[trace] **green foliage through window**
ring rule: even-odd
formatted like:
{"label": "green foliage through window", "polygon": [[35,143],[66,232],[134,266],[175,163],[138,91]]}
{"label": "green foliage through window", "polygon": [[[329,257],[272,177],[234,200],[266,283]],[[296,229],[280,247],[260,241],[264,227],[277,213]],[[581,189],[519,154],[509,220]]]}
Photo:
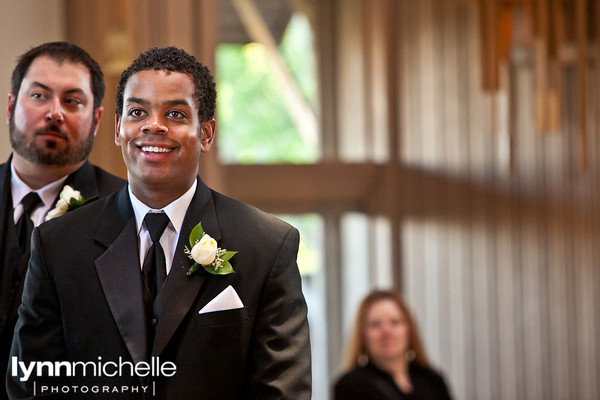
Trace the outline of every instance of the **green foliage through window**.
{"label": "green foliage through window", "polygon": [[[319,154],[319,150],[304,143],[288,113],[280,84],[276,76],[271,70],[265,48],[256,42],[244,45],[232,44],[222,44],[218,46],[216,59],[217,73],[217,142],[221,161],[228,163],[307,163],[315,162]],[[312,47],[312,33],[307,19],[301,14],[295,14],[290,21],[280,45],[280,51],[291,73],[308,103],[314,105],[316,96],[316,85],[314,55]]]}

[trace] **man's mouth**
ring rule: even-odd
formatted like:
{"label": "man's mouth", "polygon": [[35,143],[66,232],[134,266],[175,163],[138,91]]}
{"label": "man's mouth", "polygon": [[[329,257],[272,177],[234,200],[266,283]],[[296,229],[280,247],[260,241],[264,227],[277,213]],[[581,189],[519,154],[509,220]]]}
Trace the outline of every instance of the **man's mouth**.
{"label": "man's mouth", "polygon": [[51,126],[43,130],[38,132],[38,135],[51,136],[61,138],[67,140],[68,140],[68,137],[60,128]]}
{"label": "man's mouth", "polygon": [[174,148],[169,148],[154,146],[141,146],[141,150],[144,152],[151,153],[167,153],[172,151],[173,149]]}

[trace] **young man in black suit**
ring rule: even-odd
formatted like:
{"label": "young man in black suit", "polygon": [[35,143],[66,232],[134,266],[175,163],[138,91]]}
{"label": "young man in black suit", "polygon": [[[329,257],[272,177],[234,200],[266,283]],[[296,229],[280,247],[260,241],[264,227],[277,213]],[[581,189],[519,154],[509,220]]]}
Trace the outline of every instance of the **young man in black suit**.
{"label": "young man in black suit", "polygon": [[[99,66],[83,49],[65,42],[51,42],[35,47],[20,56],[12,75],[12,87],[9,95],[6,115],[13,152],[8,161],[0,166],[0,374],[5,375],[29,254],[29,241],[32,228],[45,220],[50,209],[54,207],[63,188],[68,185],[85,198],[100,197],[114,192],[124,186],[125,181],[106,172],[87,161],[103,110],[101,104],[104,94],[104,79]],[[0,387],[0,398],[7,398],[3,378]],[[32,199],[31,210],[25,210],[26,199]],[[56,215],[61,213],[57,210],[49,214]],[[77,196],[76,192],[70,191],[71,195]]]}
{"label": "young man in black suit", "polygon": [[[139,56],[121,76],[117,93],[116,144],[121,147],[129,178],[128,188],[35,229],[32,241],[32,256],[14,340],[8,382],[9,392],[14,399],[39,394],[78,398],[107,398],[91,391],[93,387],[109,389],[111,398],[203,399],[209,400],[274,399],[310,400],[311,396],[310,350],[306,308],[296,261],[299,239],[298,231],[283,221],[209,189],[198,176],[199,157],[210,149],[215,136],[215,86],[209,71],[192,56],[178,48],[151,49]],[[27,374],[40,361],[75,363],[89,361],[98,365],[96,373],[85,376],[77,370]],[[71,245],[62,250],[53,243],[58,236]]]}

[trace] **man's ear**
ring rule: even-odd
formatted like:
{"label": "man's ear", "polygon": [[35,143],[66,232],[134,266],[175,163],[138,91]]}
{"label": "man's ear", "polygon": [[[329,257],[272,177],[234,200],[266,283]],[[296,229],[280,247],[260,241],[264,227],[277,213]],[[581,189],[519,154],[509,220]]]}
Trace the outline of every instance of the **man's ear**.
{"label": "man's ear", "polygon": [[8,94],[8,99],[6,113],[6,121],[8,125],[10,122],[10,118],[14,110],[14,106],[15,104],[16,98],[15,94],[11,92],[11,93]]}
{"label": "man's ear", "polygon": [[214,140],[215,134],[215,128],[216,124],[215,119],[212,119],[202,123],[201,144],[201,152],[205,153],[209,151],[211,147]]}
{"label": "man's ear", "polygon": [[121,119],[119,114],[115,114],[115,144],[120,147],[121,145],[121,139],[119,135],[120,127],[121,123]]}
{"label": "man's ear", "polygon": [[102,106],[100,106],[94,110],[94,137],[96,136],[101,118],[104,110]]}

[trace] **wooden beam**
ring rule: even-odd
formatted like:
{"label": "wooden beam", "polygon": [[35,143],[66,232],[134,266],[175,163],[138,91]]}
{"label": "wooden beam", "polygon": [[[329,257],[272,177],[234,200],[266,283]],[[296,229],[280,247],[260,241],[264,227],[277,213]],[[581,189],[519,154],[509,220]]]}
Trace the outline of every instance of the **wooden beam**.
{"label": "wooden beam", "polygon": [[316,212],[324,210],[361,210],[364,206],[364,200],[377,178],[380,168],[372,164],[345,164],[333,162],[320,164],[298,165],[287,164],[275,165],[234,165],[224,166],[222,171],[225,193],[233,197],[249,203],[271,212]]}
{"label": "wooden beam", "polygon": [[[558,220],[582,221],[587,218],[578,210],[568,210],[565,206],[545,197],[532,197],[476,182],[446,175],[439,172],[401,166],[393,167],[385,164],[328,162],[318,164],[296,165],[291,164],[271,165],[229,165],[223,167],[222,174],[225,194],[272,213],[289,213],[293,214],[333,212],[340,213],[352,211],[362,212],[372,215],[384,215],[393,220],[414,219],[434,219],[441,223],[463,223],[467,220],[487,221],[490,217],[489,210],[495,208],[508,210],[516,206],[528,213],[537,214],[543,209]],[[474,209],[464,206],[471,203],[479,205]]]}

